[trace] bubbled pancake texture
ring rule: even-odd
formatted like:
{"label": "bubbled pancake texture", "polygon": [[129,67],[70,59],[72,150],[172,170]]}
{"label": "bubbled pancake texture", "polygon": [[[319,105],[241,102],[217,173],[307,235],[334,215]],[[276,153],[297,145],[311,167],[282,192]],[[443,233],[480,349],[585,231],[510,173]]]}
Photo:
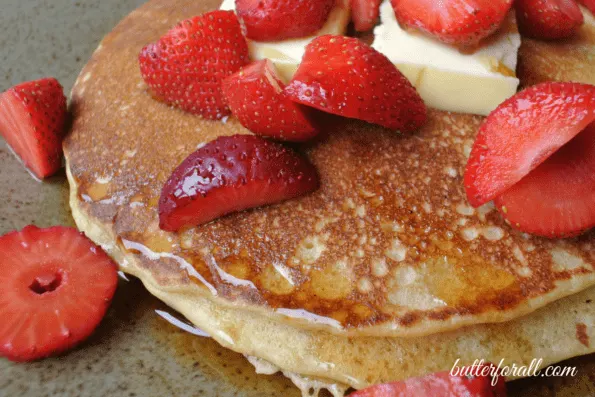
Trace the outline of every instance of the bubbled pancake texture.
{"label": "bubbled pancake texture", "polygon": [[[157,202],[161,187],[174,168],[199,145],[224,134],[247,133],[233,120],[210,123],[152,100],[141,78],[136,61],[140,47],[160,36],[178,20],[218,7],[216,1],[154,0],[131,14],[106,37],[80,76],[72,93],[73,128],[65,143],[73,213],[79,227],[117,259],[123,269],[141,278],[149,290],[231,349],[268,360],[284,370],[358,387],[449,368],[456,357],[470,364],[475,357],[527,364],[533,357],[543,357],[546,363],[594,351],[583,335],[592,336],[595,316],[589,303],[593,298],[594,268],[594,232],[573,240],[549,241],[512,231],[489,204],[475,211],[465,201],[461,177],[480,118],[431,111],[429,123],[417,134],[405,136],[358,122],[336,120],[320,140],[303,148],[321,172],[322,188],[315,194],[274,206],[236,214],[178,234],[163,233],[157,227]],[[549,44],[526,41],[521,51],[522,76],[532,83],[550,78],[573,79],[577,68],[587,69],[593,49],[593,26],[585,26],[580,41]],[[509,320],[583,289],[587,289],[528,315],[503,324],[476,325],[456,331],[436,333],[468,324]],[[546,54],[564,54],[564,61],[553,70]],[[580,74],[584,80],[595,83],[591,72]],[[345,332],[360,337],[347,339]],[[578,324],[584,332],[577,338]]]}
{"label": "bubbled pancake texture", "polygon": [[178,20],[216,8],[217,1],[151,1],[124,20],[102,43],[79,77],[72,95],[74,126],[64,145],[82,215],[114,232],[116,246],[138,255],[138,263],[162,288],[188,290],[226,304],[242,305],[308,327],[323,327],[334,332],[376,335],[421,335],[475,323],[500,321],[514,318],[595,283],[595,254],[593,233],[569,240],[546,240],[522,234],[509,228],[490,204],[475,210],[466,203],[462,179],[467,158],[481,118],[431,111],[428,123],[417,134],[403,135],[363,123],[336,119],[320,140],[303,148],[321,172],[322,188],[313,194],[277,205],[229,216],[175,235],[158,229],[157,203],[161,188],[175,167],[201,144],[223,135],[247,132],[234,120],[208,122],[153,100],[139,74],[137,55],[142,46],[158,38]]}

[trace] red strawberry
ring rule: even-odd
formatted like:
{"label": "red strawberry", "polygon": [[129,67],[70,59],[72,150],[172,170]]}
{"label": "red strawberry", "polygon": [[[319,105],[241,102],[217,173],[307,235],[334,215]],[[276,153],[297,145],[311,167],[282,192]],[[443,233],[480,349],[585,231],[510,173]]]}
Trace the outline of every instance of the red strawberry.
{"label": "red strawberry", "polygon": [[419,29],[433,36],[445,43],[463,47],[476,45],[482,40],[496,31],[504,20],[512,5],[513,0],[450,0],[446,1],[426,0],[391,0],[397,19],[401,24]]}
{"label": "red strawberry", "polygon": [[520,181],[497,198],[495,202],[503,215],[513,226],[525,232],[548,237],[564,237],[578,234],[595,226],[595,122],[594,122]]}
{"label": "red strawberry", "polygon": [[461,375],[453,376],[446,372],[440,372],[417,378],[411,378],[404,381],[378,385],[373,386],[350,394],[351,397],[426,397],[430,396],[435,397],[506,397],[506,387],[504,377],[498,377],[494,385],[492,385],[491,369],[496,367],[484,365],[485,366],[476,366],[478,376],[468,375]]}
{"label": "red strawberry", "polygon": [[516,0],[515,4],[520,32],[524,35],[539,39],[556,39],[569,37],[576,33],[584,21],[583,15],[578,5],[575,0]]}
{"label": "red strawberry", "polygon": [[223,91],[232,112],[239,120],[241,124],[256,134],[289,141],[304,141],[312,138],[319,132],[311,120],[311,109],[291,101],[282,91],[285,86],[279,78],[272,62],[268,60],[261,60],[246,67],[223,81]]}
{"label": "red strawberry", "polygon": [[492,200],[509,189],[595,120],[595,86],[577,83],[548,82],[533,86],[519,93],[505,101],[485,119],[480,128],[467,165],[464,181],[469,202],[476,207]]}
{"label": "red strawberry", "polygon": [[159,204],[160,225],[163,230],[176,231],[185,226],[202,224],[230,213],[282,201],[306,194],[318,188],[319,180],[315,167],[304,158],[284,146],[256,136],[246,135],[236,135],[227,137],[221,137],[205,145],[189,156],[173,173],[163,188]]}
{"label": "red strawberry", "polygon": [[362,32],[370,30],[374,27],[379,16],[379,12],[380,0],[351,0],[352,18],[356,31]]}
{"label": "red strawberry", "polygon": [[427,114],[426,106],[411,84],[386,57],[358,39],[341,36],[325,35],[315,39],[306,47],[306,51],[301,63],[293,79],[285,90],[292,100],[334,114],[363,120],[390,128],[405,131],[411,131],[418,128],[425,122]]}
{"label": "red strawberry", "polygon": [[321,29],[327,20],[336,0],[236,0],[236,11],[245,26],[248,38],[259,41],[277,41],[308,36]]}
{"label": "red strawberry", "polygon": [[15,361],[30,361],[63,352],[87,338],[101,321],[114,294],[117,283],[116,265],[103,251],[75,229],[63,227],[40,229],[34,226],[28,226],[19,232],[15,231],[0,237],[0,283],[2,290],[0,297],[0,355]]}
{"label": "red strawberry", "polygon": [[584,6],[588,8],[591,13],[595,16],[595,0],[580,0],[578,1],[584,5]]}
{"label": "red strawberry", "polygon": [[157,98],[191,113],[198,114],[208,119],[219,119],[230,113],[225,103],[221,90],[221,80],[237,71],[249,61],[247,42],[242,34],[240,25],[234,13],[230,11],[214,11],[181,22],[158,41],[143,48],[139,56],[141,74]]}
{"label": "red strawberry", "polygon": [[0,95],[0,132],[10,146],[28,169],[37,177],[42,179],[52,175],[61,168],[62,146],[62,141],[65,131],[65,125],[67,113],[66,102],[62,87],[55,78],[46,78],[40,80],[23,83],[11,88]]}

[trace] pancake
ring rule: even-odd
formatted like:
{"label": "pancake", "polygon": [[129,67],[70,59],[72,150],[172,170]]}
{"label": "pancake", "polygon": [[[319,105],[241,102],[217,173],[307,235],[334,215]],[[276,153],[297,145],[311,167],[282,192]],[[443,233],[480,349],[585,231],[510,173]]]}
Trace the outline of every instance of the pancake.
{"label": "pancake", "polygon": [[[158,229],[157,203],[162,187],[174,168],[201,144],[220,136],[248,132],[232,119],[219,122],[206,121],[153,100],[140,76],[136,59],[141,47],[159,37],[179,20],[217,8],[219,1],[152,0],[122,21],[103,41],[79,77],[72,92],[73,127],[64,144],[71,195],[70,203],[77,226],[115,258],[123,270],[139,277],[152,293],[176,309],[226,347],[265,360],[292,376],[313,376],[340,394],[344,386],[360,387],[452,367],[454,357],[470,362],[479,357],[523,364],[538,354],[547,364],[594,350],[577,339],[576,324],[585,324],[587,335],[592,335],[595,316],[589,303],[595,282],[595,232],[567,240],[546,240],[512,230],[489,204],[475,211],[466,203],[461,176],[481,117],[430,111],[428,123],[416,134],[404,135],[360,122],[335,118],[320,139],[301,148],[319,169],[322,189],[311,195],[272,206],[234,214],[175,235]],[[531,44],[522,46],[520,57],[532,83],[549,79],[573,79],[574,69],[562,67],[549,75],[545,54],[534,55]],[[595,48],[595,24],[583,27],[580,43],[564,43],[575,64],[589,65],[588,53]]]}

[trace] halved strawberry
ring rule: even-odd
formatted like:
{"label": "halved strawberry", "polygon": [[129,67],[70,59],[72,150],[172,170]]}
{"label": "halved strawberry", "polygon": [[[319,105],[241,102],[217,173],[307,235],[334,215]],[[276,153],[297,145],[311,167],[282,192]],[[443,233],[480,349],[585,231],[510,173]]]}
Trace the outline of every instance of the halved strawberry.
{"label": "halved strawberry", "polygon": [[52,175],[61,168],[62,148],[62,141],[65,131],[65,125],[67,113],[66,102],[62,87],[55,78],[46,78],[39,80],[23,83],[11,88],[0,95],[0,133],[28,169],[37,177],[42,179]]}
{"label": "halved strawberry", "polygon": [[580,0],[578,1],[582,4],[595,16],[595,0]]}
{"label": "halved strawberry", "polygon": [[225,103],[221,90],[221,80],[237,71],[249,61],[248,48],[236,15],[230,11],[214,11],[181,22],[155,43],[150,44],[143,48],[139,56],[140,70],[143,78],[158,99],[192,113],[198,114],[208,119],[219,119],[229,114],[229,110]]}
{"label": "halved strawberry", "polygon": [[397,19],[401,24],[419,29],[445,43],[462,47],[475,46],[482,40],[496,31],[504,20],[512,5],[513,0],[450,0],[446,1],[426,0],[391,0],[392,5]]}
{"label": "halved strawberry", "polygon": [[330,113],[363,120],[389,128],[405,132],[415,130],[426,121],[427,111],[425,104],[412,85],[386,57],[358,39],[342,36],[324,35],[313,40],[307,47],[301,64],[285,91],[292,100]]}
{"label": "halved strawberry", "polygon": [[379,8],[381,0],[351,0],[352,18],[356,31],[362,32],[370,30],[375,26],[379,16]]}
{"label": "halved strawberry", "polygon": [[75,229],[63,227],[40,229],[34,226],[27,226],[21,231],[12,232],[0,237],[0,283],[2,290],[0,297],[0,355],[15,361],[30,361],[63,352],[87,338],[101,321],[115,292],[117,281],[116,265],[103,251]]}
{"label": "halved strawberry", "polygon": [[319,178],[315,167],[303,157],[288,148],[257,136],[247,135],[236,135],[220,138],[208,143],[192,154],[177,167],[163,188],[159,204],[160,227],[168,231],[176,231],[185,226],[199,225],[230,213],[282,201],[306,194],[318,188]]}
{"label": "halved strawberry", "polygon": [[259,41],[277,41],[308,36],[321,29],[327,20],[336,0],[236,0],[236,12],[246,28],[246,34],[248,38]]}
{"label": "halved strawberry", "polygon": [[539,39],[557,39],[569,37],[576,33],[584,21],[583,15],[578,5],[575,0],[516,0],[515,4],[520,32],[524,35]]}
{"label": "halved strawberry", "polygon": [[223,81],[223,91],[232,112],[239,120],[241,124],[256,134],[282,140],[293,141],[304,141],[312,138],[319,132],[311,117],[314,110],[291,101],[283,91],[285,86],[278,76],[274,64],[268,60],[262,60],[253,63]]}
{"label": "halved strawberry", "polygon": [[520,181],[494,200],[496,205],[513,227],[525,232],[547,237],[566,237],[578,234],[595,226],[595,121]]}
{"label": "halved strawberry", "polygon": [[577,83],[547,82],[528,88],[505,101],[486,118],[481,125],[469,158],[464,179],[467,196],[470,203],[477,207],[492,200],[509,189],[523,178],[595,120],[595,86]]}
{"label": "halved strawberry", "polygon": [[468,397],[506,397],[506,387],[504,377],[500,376],[494,382],[491,373],[493,365],[474,366],[476,372],[471,375],[466,374],[454,376],[447,372],[440,372],[416,378],[411,378],[404,381],[378,385],[373,386],[350,394],[351,397]]}

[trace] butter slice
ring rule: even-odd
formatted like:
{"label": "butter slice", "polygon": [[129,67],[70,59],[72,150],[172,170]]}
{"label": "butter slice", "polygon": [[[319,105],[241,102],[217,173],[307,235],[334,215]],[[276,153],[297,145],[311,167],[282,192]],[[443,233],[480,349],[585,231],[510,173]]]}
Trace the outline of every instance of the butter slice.
{"label": "butter slice", "polygon": [[[294,75],[300,63],[305,52],[305,47],[316,37],[327,34],[340,35],[345,34],[350,18],[350,11],[349,0],[336,0],[336,5],[330,13],[327,21],[323,27],[313,35],[302,38],[291,39],[282,41],[268,42],[261,42],[248,39],[248,43],[251,60],[269,59],[274,62],[281,78],[287,83]],[[222,10],[228,10],[235,11],[235,0],[224,0],[220,8]]]}
{"label": "butter slice", "polygon": [[375,27],[373,47],[387,56],[410,81],[429,107],[454,112],[487,115],[506,99],[515,94],[520,81],[516,78],[517,54],[522,41],[512,11],[501,28],[478,49],[472,53],[463,53],[456,48],[442,43],[422,33],[412,29],[403,29],[398,22],[389,0],[385,0],[381,7],[381,25]]}

